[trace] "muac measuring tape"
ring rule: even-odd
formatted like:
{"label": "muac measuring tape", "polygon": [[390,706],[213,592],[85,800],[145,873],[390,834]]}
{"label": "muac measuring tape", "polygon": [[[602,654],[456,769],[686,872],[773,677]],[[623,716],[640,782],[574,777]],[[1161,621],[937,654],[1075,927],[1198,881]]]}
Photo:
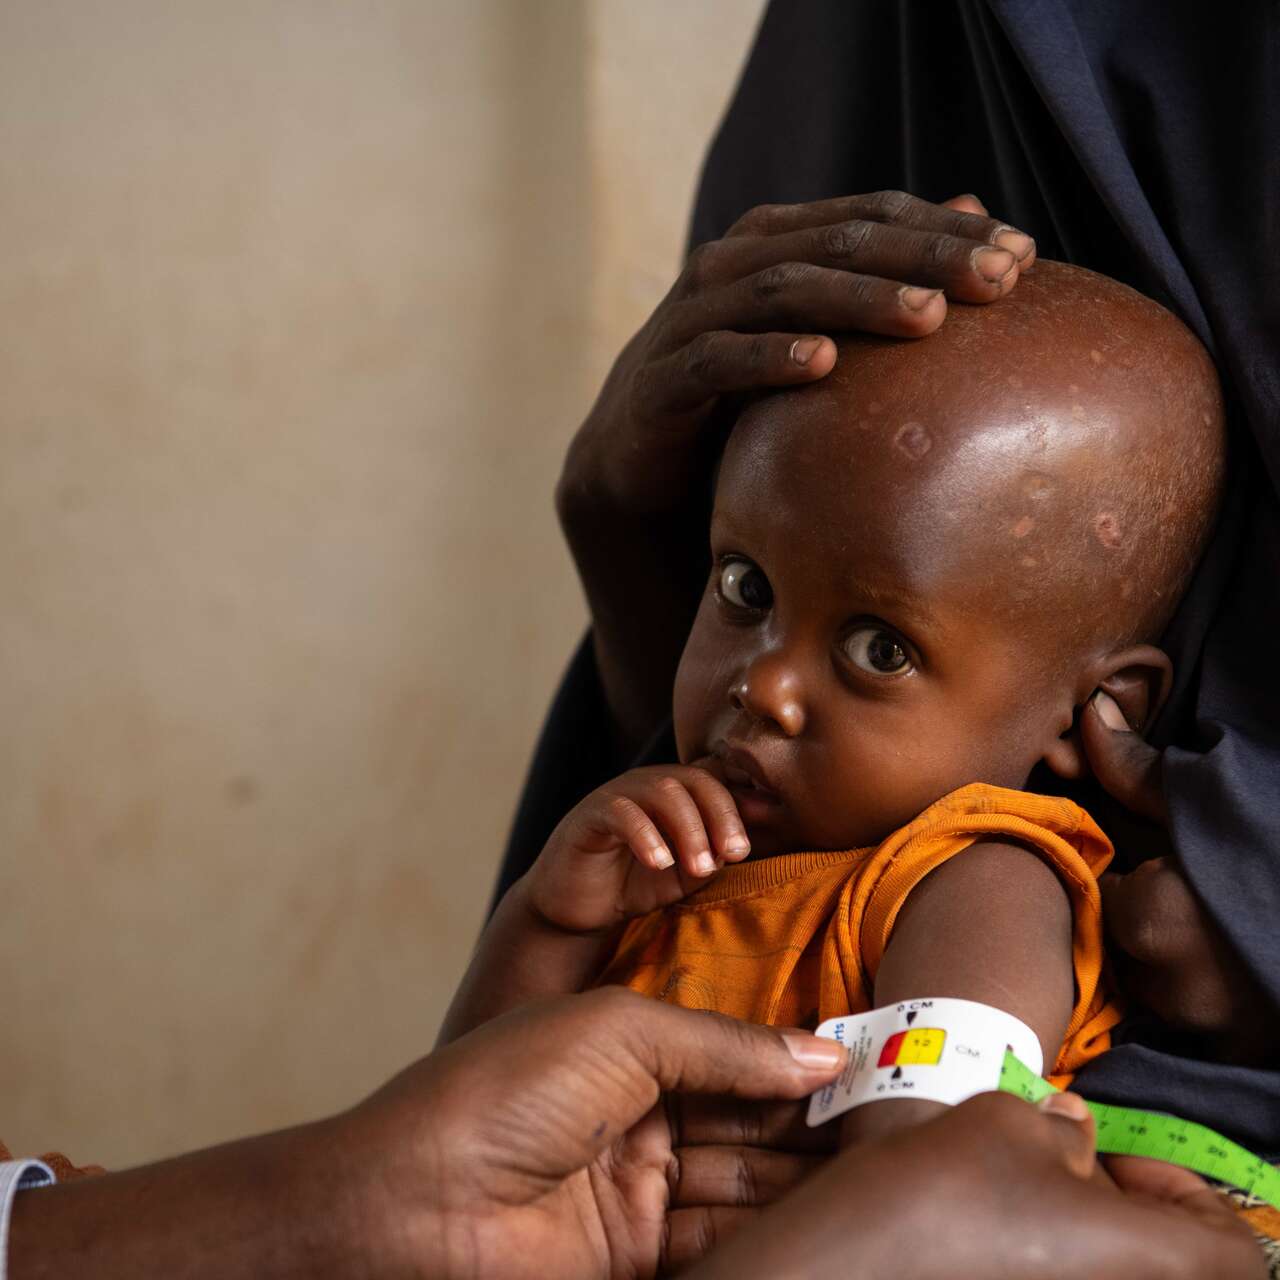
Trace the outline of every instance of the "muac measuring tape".
{"label": "muac measuring tape", "polygon": [[[1095,1120],[1099,1153],[1144,1156],[1178,1165],[1238,1188],[1280,1209],[1280,1169],[1205,1126],[1164,1114],[1085,1100]],[[1001,1067],[999,1088],[1034,1103],[1056,1090],[1053,1085],[1029,1069],[1008,1049]]]}
{"label": "muac measuring tape", "polygon": [[[811,1096],[807,1123],[815,1126],[864,1103],[894,1097],[924,1098],[954,1105],[975,1094],[1000,1089],[1034,1104],[1056,1089],[1039,1074],[1043,1060],[1038,1039],[1018,1018],[990,1006],[952,998],[925,998],[826,1021],[816,1033],[844,1044],[850,1056],[840,1077]],[[1280,1209],[1280,1170],[1205,1126],[1164,1114],[1108,1104],[1086,1102],[1094,1117],[1099,1153],[1144,1156],[1175,1164],[1232,1186]]]}

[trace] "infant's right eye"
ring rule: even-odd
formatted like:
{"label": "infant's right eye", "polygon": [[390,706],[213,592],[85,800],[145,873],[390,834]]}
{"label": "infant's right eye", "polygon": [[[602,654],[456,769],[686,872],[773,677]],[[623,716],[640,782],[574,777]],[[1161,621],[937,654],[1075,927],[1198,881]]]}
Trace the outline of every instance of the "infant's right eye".
{"label": "infant's right eye", "polygon": [[729,603],[739,608],[754,611],[760,611],[769,608],[773,601],[772,589],[762,570],[746,559],[732,559],[723,563],[720,570],[719,593]]}

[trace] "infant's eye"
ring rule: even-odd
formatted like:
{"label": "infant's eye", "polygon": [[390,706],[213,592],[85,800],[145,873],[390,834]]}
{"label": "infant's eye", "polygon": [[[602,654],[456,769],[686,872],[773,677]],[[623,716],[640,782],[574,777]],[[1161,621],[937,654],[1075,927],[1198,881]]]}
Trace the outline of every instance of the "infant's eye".
{"label": "infant's eye", "polygon": [[911,668],[912,663],[901,641],[891,632],[877,626],[864,626],[858,628],[848,636],[843,645],[846,653],[855,666],[874,675],[898,675]]}
{"label": "infant's eye", "polygon": [[724,563],[720,569],[719,590],[721,596],[731,604],[743,609],[758,611],[769,608],[773,601],[772,589],[763,571],[751,562],[743,559],[733,559]]}

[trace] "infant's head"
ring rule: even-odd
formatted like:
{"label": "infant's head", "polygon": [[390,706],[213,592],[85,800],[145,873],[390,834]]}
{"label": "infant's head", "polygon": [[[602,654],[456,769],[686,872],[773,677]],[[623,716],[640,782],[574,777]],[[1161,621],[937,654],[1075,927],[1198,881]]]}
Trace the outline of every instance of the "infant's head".
{"label": "infant's head", "polygon": [[730,437],[718,473],[711,533],[713,571],[675,681],[675,726],[682,761],[709,755],[737,798],[756,853],[853,847],[878,842],[944,794],[971,781],[1020,788],[1038,762],[1069,778],[1083,769],[1075,715],[1099,686],[1120,694],[1131,723],[1149,723],[1168,689],[1170,667],[1157,642],[1207,540],[1222,483],[1224,438],[1219,382],[1205,350],[1181,323],[1160,306],[1104,276],[1044,261],[1006,299],[985,307],[954,306],[939,332],[916,343],[863,337],[841,340],[837,367],[823,382],[762,397],[745,408]]}

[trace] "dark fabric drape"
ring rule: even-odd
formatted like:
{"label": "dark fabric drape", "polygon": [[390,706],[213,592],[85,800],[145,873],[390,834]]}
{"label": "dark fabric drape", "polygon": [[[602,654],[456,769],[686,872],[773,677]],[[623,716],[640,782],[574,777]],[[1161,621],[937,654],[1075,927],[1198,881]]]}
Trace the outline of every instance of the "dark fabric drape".
{"label": "dark fabric drape", "polygon": [[[973,190],[995,213],[1035,236],[1041,256],[1075,262],[1123,280],[1176,311],[1215,354],[1233,415],[1233,481],[1217,536],[1165,640],[1179,672],[1174,695],[1152,734],[1167,750],[1166,779],[1176,853],[1202,900],[1280,1009],[1280,681],[1274,668],[1280,653],[1280,87],[1280,7],[1270,0],[1242,0],[1226,9],[1186,0],[773,0],[706,163],[691,225],[693,243],[718,237],[749,207],[895,187],[935,200]],[[1133,1025],[1124,1044],[1085,1071],[1078,1085],[1089,1097],[1177,1112],[1280,1153],[1280,1072],[1203,1063],[1192,1046],[1153,1027]],[[567,807],[626,763],[613,758],[588,644],[578,653],[543,733],[504,865],[503,886],[522,873]],[[649,754],[671,752],[666,737]]]}

